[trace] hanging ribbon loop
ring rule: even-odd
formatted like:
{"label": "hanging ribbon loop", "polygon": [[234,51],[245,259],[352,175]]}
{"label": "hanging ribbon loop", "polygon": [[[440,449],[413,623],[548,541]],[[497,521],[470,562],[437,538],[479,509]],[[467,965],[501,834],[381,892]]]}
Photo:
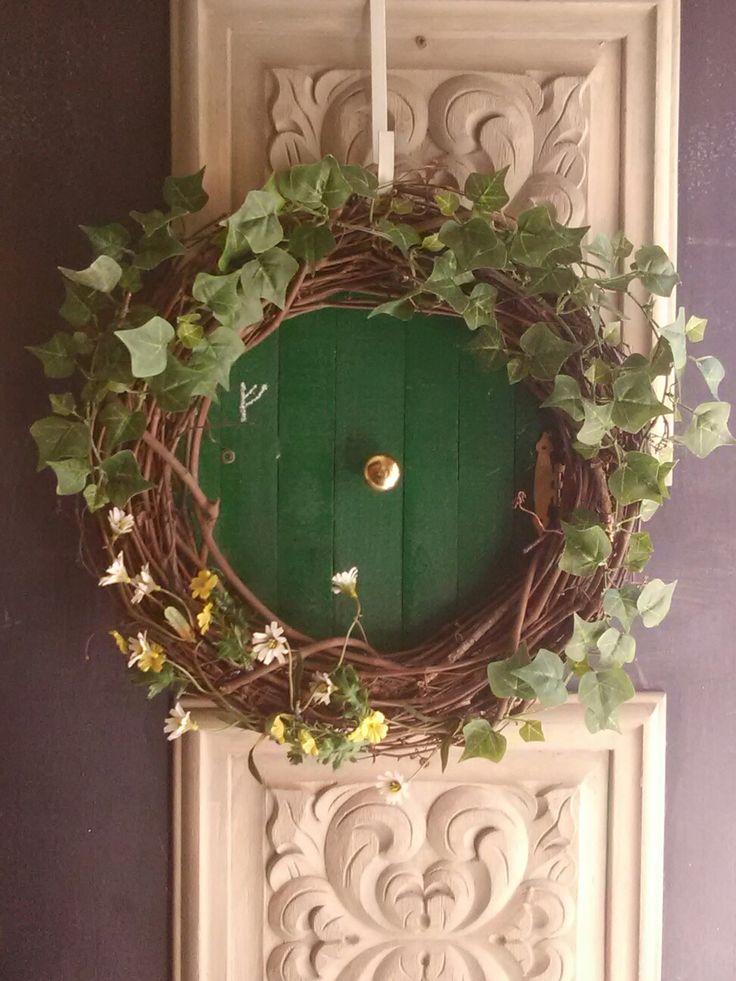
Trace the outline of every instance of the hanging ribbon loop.
{"label": "hanging ribbon loop", "polygon": [[372,143],[373,159],[377,165],[379,187],[386,189],[392,184],[394,177],[395,146],[394,133],[388,127],[387,39],[386,28],[386,0],[370,0],[371,58]]}

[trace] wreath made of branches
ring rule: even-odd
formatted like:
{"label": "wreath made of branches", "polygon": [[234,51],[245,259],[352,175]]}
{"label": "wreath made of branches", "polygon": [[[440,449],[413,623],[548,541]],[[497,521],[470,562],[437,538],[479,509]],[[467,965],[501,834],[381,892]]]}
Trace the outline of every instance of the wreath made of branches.
{"label": "wreath made of branches", "polygon": [[[678,414],[676,379],[687,364],[687,343],[701,340],[706,322],[696,317],[661,326],[654,317],[652,295],[669,296],[678,280],[673,265],[659,246],[633,247],[622,234],[584,242],[588,229],[564,227],[544,205],[508,215],[503,172],[470,175],[462,191],[434,183],[431,174],[417,174],[380,189],[370,171],[329,159],[276,174],[229,217],[182,238],[176,231],[207,203],[200,173],[164,183],[165,210],[131,214],[141,230],[135,237],[123,223],[84,229],[95,250],[94,262],[84,271],[62,269],[67,293],[61,312],[68,325],[34,351],[50,378],[75,378],[73,390],[51,394],[52,413],[32,426],[41,464],[56,471],[58,494],[82,494],[87,510],[97,516],[109,565],[99,583],[118,586],[128,617],[112,634],[133,673],[154,694],[166,690],[204,695],[221,707],[224,719],[285,743],[294,762],[311,756],[336,766],[365,752],[424,755],[459,743],[467,756],[503,757],[509,725],[530,741],[544,736],[531,707],[559,705],[576,679],[590,729],[615,728],[617,707],[634,693],[625,667],[636,655],[632,624],[657,625],[668,611],[674,585],[641,576],[653,546],[640,524],[667,496],[673,437],[701,457],[728,441],[728,405],[716,399],[721,366],[714,358],[695,359],[715,399],[695,407],[683,436],[672,437],[670,421]],[[506,580],[469,613],[447,624],[421,644],[398,651],[376,650],[362,628],[359,570],[336,570],[331,584],[337,602],[354,603],[355,616],[345,637],[310,637],[269,609],[233,569],[216,537],[219,506],[200,485],[200,456],[212,402],[228,383],[231,366],[292,317],[328,306],[358,307],[406,320],[417,312],[446,315],[448,330],[471,330],[470,346],[488,371],[506,371],[510,382],[528,386],[546,415],[533,501],[516,497],[536,533]],[[631,354],[621,335],[630,311],[652,331],[649,351]],[[190,714],[177,703],[166,724],[170,739],[195,726]]]}

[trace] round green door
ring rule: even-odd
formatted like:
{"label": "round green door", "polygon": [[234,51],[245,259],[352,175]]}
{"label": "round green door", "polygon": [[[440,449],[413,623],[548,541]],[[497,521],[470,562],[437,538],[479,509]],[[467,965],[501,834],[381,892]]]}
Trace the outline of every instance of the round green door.
{"label": "round green door", "polygon": [[[542,429],[536,404],[523,385],[509,386],[505,371],[485,372],[466,346],[472,335],[462,323],[446,317],[415,317],[407,324],[388,317],[370,318],[366,311],[330,308],[287,321],[275,334],[240,359],[232,373],[230,390],[210,412],[211,432],[202,449],[203,478],[208,495],[222,499],[215,537],[240,576],[282,619],[316,637],[343,633],[349,624],[351,605],[330,591],[332,573],[357,565],[365,631],[376,648],[394,648],[416,642],[481,599],[507,573],[509,556],[531,535],[529,517],[513,509],[514,493],[532,486],[536,443]],[[394,489],[379,493],[364,479],[364,464],[374,454],[388,454],[400,463],[401,477]]]}

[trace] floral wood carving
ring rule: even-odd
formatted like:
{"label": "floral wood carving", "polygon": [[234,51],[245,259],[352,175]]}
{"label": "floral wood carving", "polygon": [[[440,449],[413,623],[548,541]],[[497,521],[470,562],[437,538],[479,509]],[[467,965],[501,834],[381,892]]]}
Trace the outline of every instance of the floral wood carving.
{"label": "floral wood carving", "polygon": [[460,786],[414,781],[410,799],[401,806],[389,806],[375,790],[351,786],[271,790],[268,830],[268,981],[484,981],[572,981],[575,975],[575,913],[577,889],[577,790],[563,786],[535,793],[522,787]]}
{"label": "floral wood carving", "polygon": [[[389,121],[396,134],[397,171],[406,172],[429,165],[438,166],[443,176],[451,175],[462,185],[469,172],[510,167],[506,185],[511,197],[510,211],[517,212],[544,201],[552,204],[560,221],[581,224],[586,216],[589,105],[586,78],[560,75],[481,73],[452,75],[439,81],[437,72],[415,71],[389,75]],[[329,152],[344,161],[364,165],[370,162],[370,78],[365,72],[342,70],[314,71],[295,68],[272,68],[268,74],[270,91],[270,165],[275,170],[320,159]]]}

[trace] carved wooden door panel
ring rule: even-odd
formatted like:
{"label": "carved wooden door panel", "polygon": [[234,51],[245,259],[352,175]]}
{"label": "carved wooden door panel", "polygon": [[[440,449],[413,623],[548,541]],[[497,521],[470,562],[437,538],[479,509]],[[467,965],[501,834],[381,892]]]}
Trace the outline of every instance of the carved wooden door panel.
{"label": "carved wooden door panel", "polygon": [[[202,732],[177,748],[175,966],[177,981],[523,981],[658,981],[661,922],[664,697],[642,694],[622,711],[622,734],[588,735],[574,701],[546,714],[544,745],[513,740],[502,766],[452,758],[444,774],[435,761],[412,778],[408,799],[389,807],[375,785],[387,768],[414,775],[413,761],[369,760],[333,773],[315,764],[291,767],[278,747],[224,727],[210,707],[196,707]],[[562,218],[611,234],[623,226],[636,242],[659,241],[674,254],[678,1],[669,0],[388,0],[389,113],[396,138],[398,172],[431,164],[462,181],[469,172],[507,167],[512,211],[547,200]],[[210,218],[231,210],[274,169],[332,154],[349,162],[367,162],[370,132],[368,18],[366,0],[173,0],[173,151],[175,171],[191,172],[206,163]],[[238,376],[228,413],[236,416],[270,379]],[[215,447],[211,480],[234,483],[220,442]],[[635,316],[626,325],[630,344],[640,343]],[[266,396],[245,411],[261,412]]]}

